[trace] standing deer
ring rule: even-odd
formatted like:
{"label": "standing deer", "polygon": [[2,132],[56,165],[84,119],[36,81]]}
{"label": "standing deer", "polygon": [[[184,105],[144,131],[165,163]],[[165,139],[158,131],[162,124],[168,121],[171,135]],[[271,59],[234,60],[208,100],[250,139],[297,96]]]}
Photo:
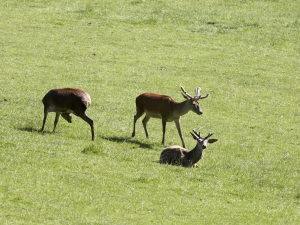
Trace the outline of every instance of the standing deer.
{"label": "standing deer", "polygon": [[44,126],[47,118],[48,112],[55,112],[56,114],[53,131],[54,132],[59,119],[60,115],[67,121],[70,123],[72,122],[72,118],[71,113],[81,118],[89,124],[91,128],[92,140],[94,140],[94,127],[93,120],[86,115],[86,110],[91,104],[91,99],[88,93],[82,89],[74,88],[64,88],[62,89],[53,89],[48,92],[44,97],[42,101],[44,105],[44,115],[43,124],[41,130],[42,131],[44,130]]}
{"label": "standing deer", "polygon": [[213,134],[214,133],[210,133],[204,138],[203,139],[200,135],[200,131],[198,134],[194,129],[192,134],[192,131],[191,134],[196,141],[197,139],[197,143],[195,147],[190,151],[180,146],[171,146],[164,149],[161,153],[159,162],[163,164],[166,164],[181,165],[185,167],[198,167],[197,163],[203,156],[203,151],[206,147],[208,143],[213,143],[217,141],[217,139],[209,139]]}
{"label": "standing deer", "polygon": [[181,130],[180,125],[180,117],[185,114],[187,114],[190,110],[194,112],[199,115],[203,113],[199,105],[198,100],[206,98],[210,95],[208,94],[202,97],[200,94],[201,87],[197,87],[195,90],[196,94],[194,97],[189,94],[181,87],[183,96],[186,100],[179,103],[174,100],[169,96],[151,93],[144,93],[140,95],[136,98],[136,114],[134,117],[134,121],[132,137],[136,136],[135,135],[135,128],[136,122],[145,112],[146,114],[142,122],[145,132],[147,139],[149,136],[146,126],[150,118],[158,118],[162,119],[162,125],[163,131],[162,144],[164,144],[165,138],[166,122],[170,122],[174,121],[180,137],[182,142],[182,146],[186,147],[183,139]]}

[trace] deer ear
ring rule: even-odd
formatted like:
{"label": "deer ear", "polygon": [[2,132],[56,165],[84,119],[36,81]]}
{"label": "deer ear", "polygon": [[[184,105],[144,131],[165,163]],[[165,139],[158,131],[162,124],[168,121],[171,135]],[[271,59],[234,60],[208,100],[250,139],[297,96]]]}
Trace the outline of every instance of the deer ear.
{"label": "deer ear", "polygon": [[213,143],[219,140],[217,139],[210,139],[209,138],[208,143]]}

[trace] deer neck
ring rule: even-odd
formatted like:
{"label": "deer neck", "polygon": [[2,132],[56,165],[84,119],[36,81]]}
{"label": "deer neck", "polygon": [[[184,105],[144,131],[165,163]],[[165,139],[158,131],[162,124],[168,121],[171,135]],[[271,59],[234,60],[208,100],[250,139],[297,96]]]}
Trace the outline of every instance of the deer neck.
{"label": "deer neck", "polygon": [[174,106],[174,114],[178,117],[179,117],[186,114],[191,110],[190,105],[190,100],[186,100],[184,101],[179,103],[175,103]]}
{"label": "deer neck", "polygon": [[193,149],[186,154],[186,158],[187,158],[193,162],[191,163],[196,163],[202,158],[203,154],[203,149],[197,144]]}

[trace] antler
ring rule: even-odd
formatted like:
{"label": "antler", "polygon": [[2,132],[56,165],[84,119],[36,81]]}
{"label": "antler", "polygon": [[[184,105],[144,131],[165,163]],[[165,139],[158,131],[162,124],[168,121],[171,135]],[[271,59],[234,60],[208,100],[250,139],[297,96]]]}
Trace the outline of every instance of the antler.
{"label": "antler", "polygon": [[195,135],[197,135],[198,138],[201,138],[200,133],[201,132],[196,133],[198,132],[194,129],[191,131],[193,131]]}
{"label": "antler", "polygon": [[186,92],[184,88],[181,85],[181,88],[183,92],[182,94],[184,98],[188,99],[192,99],[197,100],[206,98],[211,94],[209,93],[204,96],[201,96],[200,94],[201,88],[199,87],[198,86],[195,90],[195,95],[196,93],[195,97],[194,97]]}
{"label": "antler", "polygon": [[192,135],[195,140],[199,140],[198,136],[191,132],[189,133]]}
{"label": "antler", "polygon": [[194,128],[192,131],[194,132],[190,132],[194,139],[200,141],[202,139],[200,135],[200,131],[198,134],[197,132]]}
{"label": "antler", "polygon": [[198,86],[195,90],[196,95],[195,98],[197,100],[207,98],[210,94],[209,93],[206,95],[202,97],[200,94],[201,88],[199,87]]}
{"label": "antler", "polygon": [[203,139],[200,135],[200,131],[198,134],[197,131],[194,129],[192,130],[193,132],[194,133],[190,132],[194,139],[198,140],[198,139],[202,140],[206,140],[211,137],[214,133],[215,132],[211,132],[204,138]]}
{"label": "antler", "polygon": [[203,97],[200,95],[199,99],[203,99],[208,97],[210,94],[209,92],[208,94],[207,94]]}
{"label": "antler", "polygon": [[181,85],[181,89],[183,92],[183,96],[188,99],[193,99],[194,97],[187,93],[183,87]]}
{"label": "antler", "polygon": [[212,136],[214,133],[215,132],[211,132],[204,138],[202,139],[205,140]]}
{"label": "antler", "polygon": [[201,88],[199,87],[198,86],[195,90],[195,95],[196,93],[195,98],[198,99],[201,97],[200,92]]}

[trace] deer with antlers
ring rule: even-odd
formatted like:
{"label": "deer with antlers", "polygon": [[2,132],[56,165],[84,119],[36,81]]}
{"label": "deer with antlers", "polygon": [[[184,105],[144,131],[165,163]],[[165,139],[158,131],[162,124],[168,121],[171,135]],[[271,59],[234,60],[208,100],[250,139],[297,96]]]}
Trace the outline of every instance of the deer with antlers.
{"label": "deer with antlers", "polygon": [[192,111],[199,115],[201,115],[203,112],[200,107],[198,100],[208,98],[209,94],[202,96],[200,94],[201,87],[197,87],[195,90],[195,96],[188,94],[182,86],[181,88],[183,97],[187,100],[179,103],[174,100],[169,96],[151,93],[144,93],[140,95],[136,98],[136,114],[134,117],[134,122],[132,136],[133,138],[135,135],[135,128],[136,122],[145,112],[146,114],[142,122],[145,132],[147,139],[149,136],[146,125],[150,118],[158,118],[162,120],[163,135],[162,140],[163,145],[165,141],[166,122],[170,122],[174,121],[180,137],[182,142],[182,146],[186,147],[182,134],[180,126],[180,117],[190,111]]}
{"label": "deer with antlers", "polygon": [[53,132],[54,132],[59,119],[60,115],[67,121],[70,123],[72,122],[72,118],[71,113],[72,113],[81,118],[89,124],[91,128],[92,140],[94,140],[94,125],[93,120],[86,115],[86,110],[91,104],[91,99],[89,94],[82,89],[76,88],[65,88],[61,89],[53,89],[48,92],[44,97],[42,101],[44,105],[44,115],[43,124],[41,130],[43,132],[45,124],[47,118],[48,112],[55,112],[56,114],[54,123]]}
{"label": "deer with antlers", "polygon": [[180,146],[171,146],[164,149],[161,153],[159,162],[163,164],[167,164],[180,165],[186,167],[198,167],[197,162],[203,158],[203,151],[207,146],[208,143],[213,143],[217,141],[217,139],[208,139],[215,133],[210,133],[205,137],[204,138],[200,136],[200,131],[198,134],[194,129],[192,134],[192,131],[191,134],[193,137],[197,142],[196,146],[190,151]]}

